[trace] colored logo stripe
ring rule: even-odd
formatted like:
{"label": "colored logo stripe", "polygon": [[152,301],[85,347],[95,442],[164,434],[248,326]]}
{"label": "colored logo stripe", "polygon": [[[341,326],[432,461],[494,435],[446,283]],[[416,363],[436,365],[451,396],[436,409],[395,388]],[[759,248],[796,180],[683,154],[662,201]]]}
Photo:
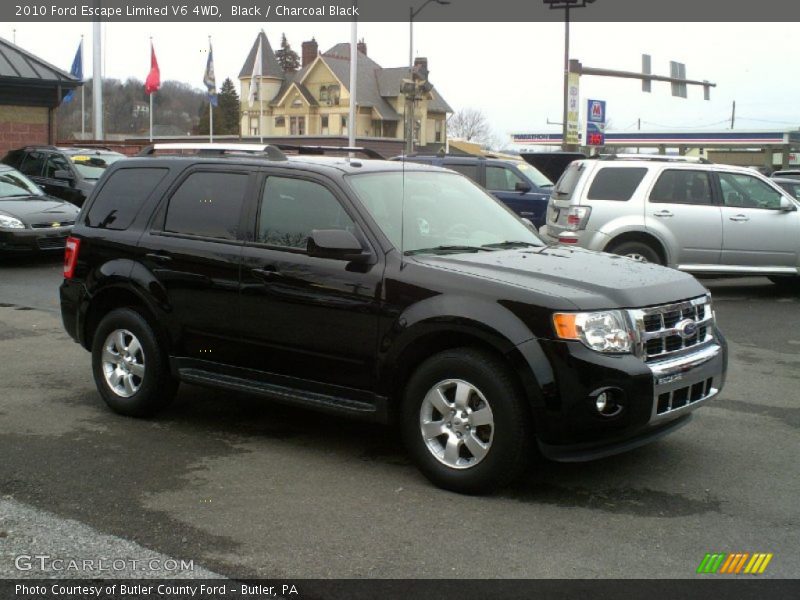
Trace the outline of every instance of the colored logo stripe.
{"label": "colored logo stripe", "polygon": [[752,554],[748,553],[707,553],[704,557],[697,569],[697,574],[762,574],[773,557],[773,553],[756,553]]}

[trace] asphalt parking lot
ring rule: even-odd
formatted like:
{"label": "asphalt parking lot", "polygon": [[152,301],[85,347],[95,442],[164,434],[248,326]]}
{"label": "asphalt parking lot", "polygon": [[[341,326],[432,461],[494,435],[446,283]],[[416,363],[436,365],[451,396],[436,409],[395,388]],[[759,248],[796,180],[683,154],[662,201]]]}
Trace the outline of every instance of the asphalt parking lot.
{"label": "asphalt parking lot", "polygon": [[[781,292],[764,278],[705,280],[714,297],[718,319],[732,350],[727,386],[720,397],[697,413],[690,425],[654,444],[621,456],[583,464],[536,463],[521,483],[491,497],[465,497],[435,489],[410,464],[392,430],[287,408],[247,396],[182,385],[177,402],[156,420],[135,420],[117,416],[106,410],[93,386],[87,353],[69,339],[61,327],[57,299],[60,271],[59,258],[3,260],[0,266],[0,577],[16,576],[12,558],[22,552],[99,553],[85,538],[100,536],[133,545],[140,551],[195,561],[195,565],[229,577],[377,577],[386,578],[639,577],[691,578],[706,552],[767,552],[775,554],[764,577],[793,577],[800,573],[800,393],[800,293]],[[104,542],[103,552],[132,553],[131,547]],[[40,517],[69,525],[41,528]]]}

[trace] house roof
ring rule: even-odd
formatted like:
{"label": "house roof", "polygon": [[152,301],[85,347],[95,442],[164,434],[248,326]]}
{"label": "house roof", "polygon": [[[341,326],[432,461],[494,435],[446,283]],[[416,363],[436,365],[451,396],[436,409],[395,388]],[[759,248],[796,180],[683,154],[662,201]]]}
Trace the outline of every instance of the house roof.
{"label": "house roof", "polygon": [[239,75],[240,78],[248,78],[252,76],[254,66],[260,39],[262,46],[262,63],[261,67],[262,77],[271,77],[284,79],[285,74],[274,52],[264,31],[262,29],[257,36]]}
{"label": "house roof", "polygon": [[64,89],[71,89],[81,85],[81,80],[41,59],[0,37],[0,78],[23,80],[32,84],[48,84],[54,87],[60,84]]}
{"label": "house roof", "polygon": [[295,88],[311,106],[319,106],[318,102],[307,88],[306,86],[301,83],[297,78],[289,81],[281,87],[272,104],[278,104],[290,90],[290,88]]}

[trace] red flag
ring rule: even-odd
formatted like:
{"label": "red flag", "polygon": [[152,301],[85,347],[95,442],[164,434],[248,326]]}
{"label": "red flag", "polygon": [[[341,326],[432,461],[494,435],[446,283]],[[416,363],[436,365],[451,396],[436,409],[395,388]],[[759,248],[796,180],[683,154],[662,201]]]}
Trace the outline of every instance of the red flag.
{"label": "red flag", "polygon": [[151,68],[145,83],[145,92],[148,96],[160,88],[160,72],[152,42],[151,43]]}

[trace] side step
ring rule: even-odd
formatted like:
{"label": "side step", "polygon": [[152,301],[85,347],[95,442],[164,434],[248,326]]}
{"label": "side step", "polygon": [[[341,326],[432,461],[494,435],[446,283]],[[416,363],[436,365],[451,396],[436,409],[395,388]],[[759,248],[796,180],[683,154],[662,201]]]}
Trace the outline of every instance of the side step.
{"label": "side step", "polygon": [[238,391],[268,397],[279,402],[309,408],[315,410],[372,421],[385,423],[389,420],[385,397],[376,397],[376,403],[371,403],[338,396],[294,388],[282,385],[216,373],[196,368],[179,368],[178,373],[181,381],[194,384]]}

